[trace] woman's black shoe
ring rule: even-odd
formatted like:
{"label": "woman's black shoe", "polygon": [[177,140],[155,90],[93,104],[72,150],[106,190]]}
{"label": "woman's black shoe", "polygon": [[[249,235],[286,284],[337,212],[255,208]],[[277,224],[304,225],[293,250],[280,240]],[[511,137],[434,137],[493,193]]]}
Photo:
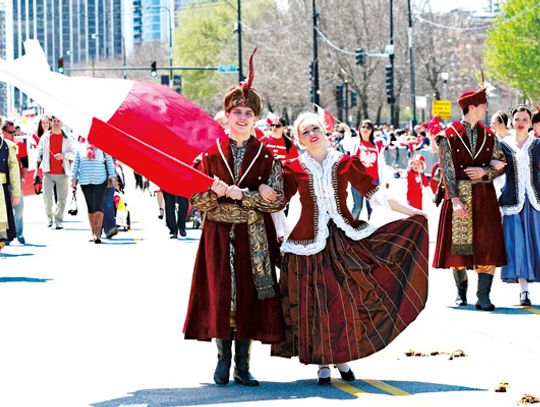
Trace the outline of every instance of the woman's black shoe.
{"label": "woman's black shoe", "polygon": [[317,384],[321,386],[329,386],[331,383],[331,378],[330,374],[328,377],[320,377],[321,371],[327,369],[330,373],[330,368],[328,367],[320,367],[318,371],[318,377]]}
{"label": "woman's black shoe", "polygon": [[355,376],[352,370],[352,369],[348,368],[350,369],[346,372],[341,371],[338,367],[338,370],[341,376],[342,380],[349,382],[351,382],[355,381]]}
{"label": "woman's black shoe", "polygon": [[521,291],[520,302],[521,306],[531,306],[532,304],[529,297],[529,292],[527,291],[523,291],[522,293]]}

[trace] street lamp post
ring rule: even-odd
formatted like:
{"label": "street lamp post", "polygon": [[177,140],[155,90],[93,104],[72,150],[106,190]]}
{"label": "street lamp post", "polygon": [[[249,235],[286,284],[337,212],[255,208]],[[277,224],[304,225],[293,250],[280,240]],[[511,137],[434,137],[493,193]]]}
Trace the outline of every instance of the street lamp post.
{"label": "street lamp post", "polygon": [[126,60],[126,55],[125,42],[125,38],[123,34],[122,34],[121,38],[122,40],[122,44],[123,62],[123,78],[126,79],[127,79]]}
{"label": "street lamp post", "polygon": [[412,112],[413,114],[412,119],[412,127],[413,129],[417,122],[416,109],[416,91],[415,78],[414,63],[413,40],[412,15],[411,0],[407,0],[408,8],[408,34],[409,52],[410,66],[411,88],[411,96]]}
{"label": "street lamp post", "polygon": [[97,50],[97,45],[98,47],[97,41],[99,37],[99,34],[97,33],[92,33],[90,36],[90,37],[94,42],[94,48],[92,54],[92,77],[95,78],[95,58]]}

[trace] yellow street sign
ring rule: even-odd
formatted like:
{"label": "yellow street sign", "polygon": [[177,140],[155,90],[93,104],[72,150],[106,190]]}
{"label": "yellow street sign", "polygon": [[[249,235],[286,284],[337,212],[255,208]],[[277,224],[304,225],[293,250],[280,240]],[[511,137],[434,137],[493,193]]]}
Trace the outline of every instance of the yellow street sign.
{"label": "yellow street sign", "polygon": [[432,115],[434,115],[438,116],[443,119],[450,119],[452,115],[452,102],[449,100],[433,100],[432,103]]}

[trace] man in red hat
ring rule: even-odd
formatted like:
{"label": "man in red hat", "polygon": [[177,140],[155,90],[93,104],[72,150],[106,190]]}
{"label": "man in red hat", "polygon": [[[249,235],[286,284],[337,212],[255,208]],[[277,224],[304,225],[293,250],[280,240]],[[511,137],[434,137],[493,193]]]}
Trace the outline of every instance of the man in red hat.
{"label": "man in red hat", "polygon": [[466,293],[468,284],[466,269],[474,269],[478,274],[477,309],[488,311],[496,309],[489,298],[495,268],[506,264],[505,249],[500,212],[492,180],[504,172],[504,158],[494,133],[480,121],[485,118],[487,110],[486,90],[483,88],[478,91],[470,91],[463,93],[457,101],[463,112],[463,119],[452,123],[445,131],[437,135],[436,140],[439,146],[439,153],[445,191],[445,196],[441,210],[434,261],[434,268],[452,268],[458,292],[455,305],[467,305]]}
{"label": "man in red hat", "polygon": [[[205,213],[205,221],[195,265],[184,331],[186,339],[209,340],[216,337],[218,361],[213,380],[219,385],[228,384],[232,358],[232,345],[234,341],[234,382],[249,386],[256,386],[260,383],[249,373],[250,344],[253,339],[266,343],[278,343],[284,341],[284,326],[275,266],[279,253],[276,234],[270,212],[279,212],[285,205],[283,190],[283,173],[280,161],[275,159],[269,149],[255,137],[253,129],[261,110],[261,99],[257,91],[251,87],[253,79],[252,56],[250,62],[250,74],[248,80],[233,88],[225,95],[223,103],[228,125],[228,137],[217,138],[215,146],[202,155],[198,168],[216,181],[207,192],[194,194],[191,199],[192,206]],[[262,183],[273,189],[271,198],[257,190]]]}

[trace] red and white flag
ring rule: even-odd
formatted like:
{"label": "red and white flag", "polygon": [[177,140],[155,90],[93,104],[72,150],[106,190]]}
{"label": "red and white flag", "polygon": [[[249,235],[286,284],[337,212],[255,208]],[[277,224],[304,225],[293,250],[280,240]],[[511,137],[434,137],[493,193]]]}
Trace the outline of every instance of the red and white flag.
{"label": "red and white flag", "polygon": [[334,130],[335,122],[334,118],[330,113],[326,111],[321,107],[317,105],[316,106],[317,110],[317,114],[318,114],[325,127],[328,132],[332,132]]}
{"label": "red and white flag", "polygon": [[191,167],[192,162],[200,153],[216,143],[216,139],[225,135],[218,123],[205,111],[186,98],[167,87],[143,82],[118,79],[104,79],[80,77],[71,77],[50,71],[44,52],[37,40],[27,40],[25,44],[26,55],[11,61],[0,59],[0,81],[14,85],[69,126],[74,132],[86,138],[92,143],[113,156],[170,193],[188,197],[209,188],[214,180]]}

